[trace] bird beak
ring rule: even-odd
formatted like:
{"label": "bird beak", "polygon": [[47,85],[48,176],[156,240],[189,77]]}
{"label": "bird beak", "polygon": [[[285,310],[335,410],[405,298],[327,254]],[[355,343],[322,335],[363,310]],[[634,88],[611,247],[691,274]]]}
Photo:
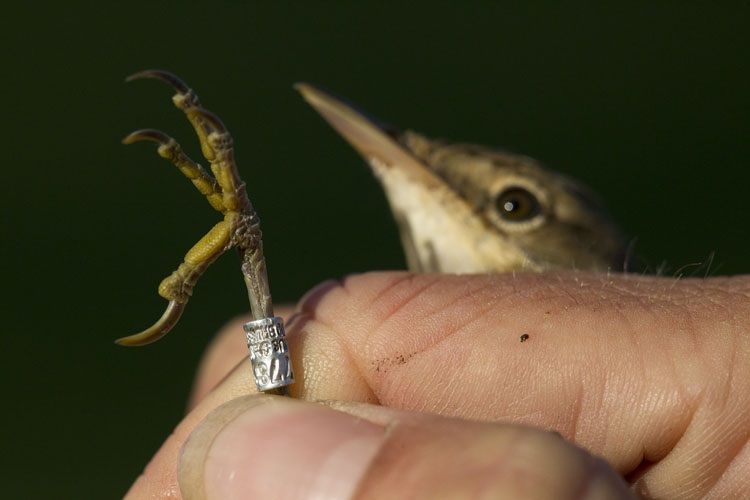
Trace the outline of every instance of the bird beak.
{"label": "bird beak", "polygon": [[385,168],[398,168],[413,180],[418,182],[427,188],[440,186],[445,184],[397,140],[401,133],[394,128],[380,122],[359,111],[355,107],[308,83],[298,83],[294,87],[312,107],[370,164]]}

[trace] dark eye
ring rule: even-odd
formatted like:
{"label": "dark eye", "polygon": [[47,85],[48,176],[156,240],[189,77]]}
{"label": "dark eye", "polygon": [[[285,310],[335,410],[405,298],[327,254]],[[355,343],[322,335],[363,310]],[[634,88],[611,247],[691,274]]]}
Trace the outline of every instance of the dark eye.
{"label": "dark eye", "polygon": [[540,205],[536,197],[527,190],[518,186],[508,188],[501,192],[496,199],[496,208],[503,219],[512,222],[521,222],[530,220],[539,214],[541,210]]}

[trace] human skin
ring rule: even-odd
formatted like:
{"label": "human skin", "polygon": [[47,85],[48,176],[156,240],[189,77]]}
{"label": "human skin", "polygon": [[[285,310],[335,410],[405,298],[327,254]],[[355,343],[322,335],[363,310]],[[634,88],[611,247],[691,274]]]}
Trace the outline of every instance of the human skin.
{"label": "human skin", "polygon": [[[320,285],[301,300],[287,327],[297,382],[292,388],[293,397],[326,404],[306,404],[253,395],[254,385],[236,320],[220,333],[209,348],[199,370],[190,410],[130,489],[129,498],[178,497],[199,498],[222,490],[216,464],[228,467],[237,460],[254,485],[262,488],[262,478],[251,477],[257,454],[251,440],[263,438],[260,413],[272,414],[297,441],[288,443],[288,457],[303,439],[292,431],[295,425],[320,425],[320,433],[312,433],[324,448],[338,437],[326,435],[325,426],[336,420],[343,435],[353,429],[372,451],[346,492],[380,498],[396,491],[438,493],[457,498],[474,496],[476,483],[492,498],[559,498],[562,491],[578,498],[620,494],[618,478],[589,454],[602,458],[642,496],[657,498],[748,498],[750,489],[750,277],[678,279],[580,272],[459,276],[389,272],[358,275]],[[246,457],[216,451],[226,443],[229,428],[248,439]],[[286,477],[282,465],[273,480],[283,483],[305,482],[303,477]],[[284,437],[265,446],[284,446]],[[494,442],[490,452],[480,445]]]}

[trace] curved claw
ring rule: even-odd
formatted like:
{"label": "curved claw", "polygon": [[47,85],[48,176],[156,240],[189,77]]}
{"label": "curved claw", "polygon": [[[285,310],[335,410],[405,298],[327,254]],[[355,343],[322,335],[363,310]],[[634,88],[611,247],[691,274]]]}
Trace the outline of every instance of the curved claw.
{"label": "curved claw", "polygon": [[227,129],[219,117],[212,112],[204,108],[200,107],[195,108],[190,110],[189,113],[197,116],[207,121],[214,129],[214,131],[221,133],[226,133]]}
{"label": "curved claw", "polygon": [[123,144],[130,144],[141,141],[150,141],[165,145],[171,141],[171,137],[166,134],[165,133],[155,129],[141,129],[133,132],[121,140]]}
{"label": "curved claw", "polygon": [[170,301],[165,311],[159,320],[153,325],[140,333],[117,339],[115,343],[125,346],[140,346],[152,343],[158,340],[165,335],[176,325],[184,310],[185,304],[174,301]]}
{"label": "curved claw", "polygon": [[185,94],[190,91],[190,87],[181,79],[175,75],[167,71],[163,70],[152,69],[138,72],[131,75],[126,78],[125,81],[129,82],[140,79],[156,79],[164,82],[172,86],[179,94]]}

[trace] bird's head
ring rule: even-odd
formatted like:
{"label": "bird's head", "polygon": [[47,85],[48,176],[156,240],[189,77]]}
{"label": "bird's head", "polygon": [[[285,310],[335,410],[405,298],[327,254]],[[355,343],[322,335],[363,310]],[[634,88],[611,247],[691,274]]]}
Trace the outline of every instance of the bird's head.
{"label": "bird's head", "polygon": [[430,139],[411,131],[401,132],[383,125],[340,100],[310,85],[300,84],[298,88],[308,102],[365,158],[382,184],[399,228],[409,267],[412,271],[459,273],[501,272],[515,270],[541,271],[559,268],[601,270],[618,270],[623,268],[625,240],[594,194],[579,183],[544,167],[531,158],[475,145],[454,143]]}

